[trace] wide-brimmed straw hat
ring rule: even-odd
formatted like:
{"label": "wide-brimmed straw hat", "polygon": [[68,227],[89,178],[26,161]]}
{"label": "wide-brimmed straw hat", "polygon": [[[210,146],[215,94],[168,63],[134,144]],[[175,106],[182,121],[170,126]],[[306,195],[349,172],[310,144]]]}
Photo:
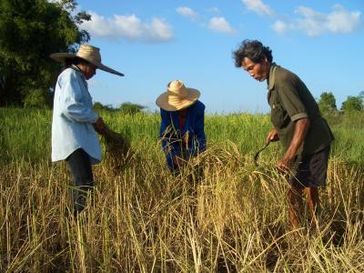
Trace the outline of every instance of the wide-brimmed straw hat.
{"label": "wide-brimmed straw hat", "polygon": [[86,44],[82,44],[76,54],[66,53],[54,53],[49,56],[54,60],[58,62],[63,62],[67,59],[71,59],[77,57],[83,59],[92,64],[96,66],[97,68],[107,72],[121,76],[124,76],[124,74],[113,69],[101,63],[101,60],[100,49],[96,47]]}
{"label": "wide-brimmed straw hat", "polygon": [[157,98],[156,103],[159,107],[167,111],[177,111],[188,107],[197,101],[200,96],[200,92],[196,89],[190,88],[185,87],[183,81],[179,80],[174,80],[169,82],[167,86],[167,91],[163,93]]}

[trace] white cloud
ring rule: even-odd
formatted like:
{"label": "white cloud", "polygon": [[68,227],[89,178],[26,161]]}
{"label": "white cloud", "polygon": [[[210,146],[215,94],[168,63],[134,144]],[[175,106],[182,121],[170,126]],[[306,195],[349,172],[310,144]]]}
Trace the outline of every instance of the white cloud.
{"label": "white cloud", "polygon": [[259,14],[271,16],[274,14],[274,11],[267,5],[262,2],[264,1],[258,0],[242,0],[242,2],[246,7],[246,8],[255,12]]}
{"label": "white cloud", "polygon": [[[208,22],[207,23],[207,27],[213,31],[228,34],[234,34],[236,31],[232,28],[227,20],[224,17],[220,17],[216,16],[211,18],[210,18]],[[193,20],[197,19],[199,17],[199,13],[190,8],[185,6],[181,6],[176,9],[177,13],[178,13],[183,16],[189,18]],[[208,11],[213,13],[217,13],[220,11],[215,7],[208,9]]]}
{"label": "white cloud", "polygon": [[190,8],[185,6],[181,6],[176,9],[177,13],[185,17],[192,19],[196,19],[198,17],[198,13],[194,11],[194,10]]}
{"label": "white cloud", "polygon": [[325,31],[325,19],[326,19],[324,14],[317,12],[310,8],[301,6],[297,8],[295,12],[301,16],[303,18],[299,18],[296,23],[296,27],[299,29],[303,30],[308,36],[317,36],[321,34]]}
{"label": "white cloud", "polygon": [[289,30],[298,30],[302,31],[307,35],[312,37],[319,36],[325,33],[344,34],[353,32],[359,25],[361,12],[357,11],[348,11],[340,5],[335,5],[330,13],[324,13],[318,12],[308,7],[301,6],[296,9],[295,13],[300,17],[290,22],[286,22],[279,20],[274,23],[272,27],[277,33],[283,33]]}
{"label": "white cloud", "polygon": [[211,29],[217,32],[220,32],[230,34],[234,34],[236,31],[232,28],[227,20],[223,17],[213,17],[209,20],[208,27]]}
{"label": "white cloud", "polygon": [[157,18],[153,18],[151,24],[146,26],[146,30],[149,30],[149,34],[153,41],[167,41],[171,39],[173,35],[172,33],[171,26],[166,23],[163,19]]}
{"label": "white cloud", "polygon": [[277,20],[273,25],[272,27],[274,31],[280,34],[282,34],[286,33],[289,29],[290,28],[289,24],[280,20]]}
{"label": "white cloud", "polygon": [[162,19],[158,18],[153,18],[150,23],[144,22],[134,14],[130,15],[115,15],[111,18],[106,18],[94,12],[88,12],[91,16],[91,21],[87,21],[82,24],[81,27],[88,31],[91,35],[91,37],[100,37],[114,39],[118,39],[125,38],[132,41],[138,41],[161,42],[170,41],[173,37],[172,27]]}
{"label": "white cloud", "polygon": [[326,25],[329,30],[334,33],[348,33],[352,32],[359,23],[361,14],[359,11],[351,12],[346,11],[343,7],[339,5],[335,5],[334,7],[334,11],[332,12],[327,16],[327,20]]}

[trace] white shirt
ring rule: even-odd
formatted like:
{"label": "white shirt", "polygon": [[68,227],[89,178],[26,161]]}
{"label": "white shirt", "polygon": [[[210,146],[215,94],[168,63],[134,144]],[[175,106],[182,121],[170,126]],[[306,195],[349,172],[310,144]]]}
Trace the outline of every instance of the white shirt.
{"label": "white shirt", "polygon": [[58,77],[55,90],[53,110],[52,133],[52,161],[57,161],[66,159],[72,153],[81,147],[91,158],[91,163],[95,164],[101,161],[101,148],[97,134],[92,125],[98,119],[98,115],[93,109],[92,98],[88,90],[88,86],[85,78],[82,72],[75,66],[64,70]]}

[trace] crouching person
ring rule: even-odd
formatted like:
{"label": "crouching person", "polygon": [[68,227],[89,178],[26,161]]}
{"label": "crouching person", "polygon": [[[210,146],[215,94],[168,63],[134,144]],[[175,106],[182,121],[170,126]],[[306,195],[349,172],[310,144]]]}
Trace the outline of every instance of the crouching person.
{"label": "crouching person", "polygon": [[163,93],[157,98],[156,103],[160,108],[161,121],[160,128],[160,137],[162,142],[162,146],[166,156],[167,165],[172,172],[177,175],[187,163],[190,158],[197,155],[206,149],[206,138],[204,128],[204,115],[205,105],[199,100],[200,94],[198,90],[191,88],[187,88],[181,80],[175,80],[168,83],[166,92]]}

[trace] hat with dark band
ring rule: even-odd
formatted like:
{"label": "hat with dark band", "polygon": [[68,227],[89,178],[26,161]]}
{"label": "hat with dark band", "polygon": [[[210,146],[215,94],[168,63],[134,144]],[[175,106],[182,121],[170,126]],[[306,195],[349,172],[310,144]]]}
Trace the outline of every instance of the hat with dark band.
{"label": "hat with dark band", "polygon": [[82,44],[76,54],[66,53],[54,53],[50,55],[51,56],[49,57],[58,62],[63,62],[67,59],[70,59],[78,57],[96,66],[97,68],[107,72],[121,76],[124,76],[124,74],[113,69],[101,63],[101,60],[100,49],[96,47],[86,44]]}

